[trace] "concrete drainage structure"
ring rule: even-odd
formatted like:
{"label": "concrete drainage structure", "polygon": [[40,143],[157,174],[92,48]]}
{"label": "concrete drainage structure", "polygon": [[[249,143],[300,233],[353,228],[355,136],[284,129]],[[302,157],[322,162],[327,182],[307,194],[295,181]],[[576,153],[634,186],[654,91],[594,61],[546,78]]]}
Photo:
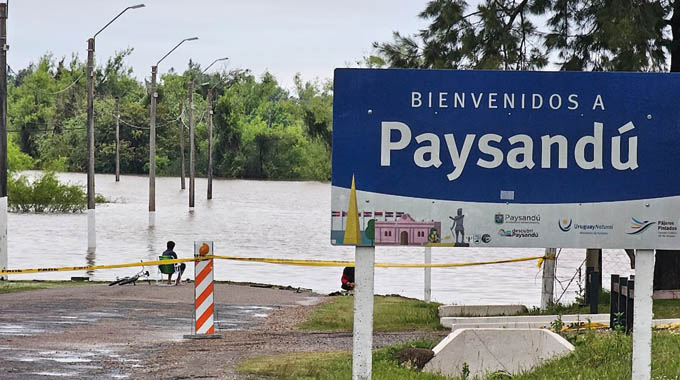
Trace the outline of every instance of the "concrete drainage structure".
{"label": "concrete drainage structure", "polygon": [[487,374],[499,371],[504,371],[514,375],[531,369],[550,359],[555,359],[571,353],[574,349],[573,345],[560,336],[548,330],[541,329],[484,328],[480,329],[463,328],[456,330],[449,335],[433,349],[435,355],[425,366],[422,371],[452,377],[460,377],[463,373],[463,367],[467,363],[470,378],[484,378]]}

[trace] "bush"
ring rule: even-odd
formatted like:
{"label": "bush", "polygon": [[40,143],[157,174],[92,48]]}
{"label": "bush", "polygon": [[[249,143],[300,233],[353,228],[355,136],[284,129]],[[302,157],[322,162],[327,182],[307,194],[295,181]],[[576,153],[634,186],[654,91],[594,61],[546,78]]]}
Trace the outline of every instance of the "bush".
{"label": "bush", "polygon": [[47,171],[54,172],[67,172],[68,168],[67,157],[61,157],[51,160],[42,162],[42,169]]}
{"label": "bush", "polygon": [[60,213],[70,213],[81,212],[85,209],[87,202],[86,194],[80,186],[74,185],[61,184],[56,177],[55,172],[49,171],[44,173],[38,178],[31,183],[25,175],[21,175],[17,177],[11,175],[8,179],[8,204],[9,210],[13,212]]}

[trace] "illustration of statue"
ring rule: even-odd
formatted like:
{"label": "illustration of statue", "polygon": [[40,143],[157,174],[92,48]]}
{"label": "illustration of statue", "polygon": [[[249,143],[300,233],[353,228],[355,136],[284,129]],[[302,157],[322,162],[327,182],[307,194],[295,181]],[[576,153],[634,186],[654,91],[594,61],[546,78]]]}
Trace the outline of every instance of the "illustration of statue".
{"label": "illustration of statue", "polygon": [[453,235],[455,230],[455,236],[456,244],[460,243],[459,242],[459,233],[461,236],[461,243],[463,243],[465,234],[464,233],[464,226],[463,224],[464,216],[462,213],[462,208],[458,208],[456,217],[449,216],[450,219],[454,221],[451,227],[451,234]]}

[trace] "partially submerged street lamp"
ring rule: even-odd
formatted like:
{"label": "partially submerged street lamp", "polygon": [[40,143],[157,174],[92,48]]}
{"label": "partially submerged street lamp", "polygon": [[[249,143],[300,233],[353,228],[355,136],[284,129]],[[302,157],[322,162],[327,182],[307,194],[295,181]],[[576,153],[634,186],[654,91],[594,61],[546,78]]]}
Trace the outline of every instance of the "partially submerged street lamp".
{"label": "partially submerged street lamp", "polygon": [[[8,170],[8,155],[7,150],[8,146],[7,135],[7,52],[8,48],[7,41],[7,33],[8,3],[0,3],[0,150],[1,154],[0,161],[0,270],[7,270],[8,260],[8,252],[7,235],[8,217],[7,213],[8,201],[8,186],[7,182]],[[0,280],[6,280],[7,276],[0,276]]]}
{"label": "partially submerged street lamp", "polygon": [[[207,99],[208,107],[208,137],[209,141],[208,152],[209,156],[208,165],[208,174],[207,197],[208,200],[212,199],[212,185],[213,163],[212,159],[213,153],[212,154],[213,146],[213,130],[212,117],[213,113],[212,104],[213,93],[212,93],[214,86],[208,89]],[[193,207],[194,203],[194,187],[193,189],[194,179],[193,175],[194,171],[194,132],[192,128],[190,139],[191,141],[190,167],[191,165],[190,196],[190,207]],[[200,74],[205,74],[209,68],[215,64],[216,62],[228,60],[228,56],[223,58],[219,58],[214,61],[203,70]]]}
{"label": "partially submerged street lamp", "polygon": [[149,178],[149,227],[155,227],[155,142],[156,102],[157,95],[156,90],[156,78],[158,65],[182,44],[187,41],[198,40],[198,37],[190,37],[182,40],[158,61],[152,68],[151,91],[151,108],[150,127]]}
{"label": "partially submerged street lamp", "polygon": [[130,6],[126,8],[110,21],[90,38],[88,40],[87,80],[87,91],[88,95],[87,112],[88,165],[87,188],[88,230],[88,249],[96,249],[95,207],[95,189],[94,166],[95,162],[94,155],[95,148],[94,143],[94,112],[93,108],[94,96],[94,62],[95,38],[124,13],[129,10],[145,7],[144,3],[139,5]]}

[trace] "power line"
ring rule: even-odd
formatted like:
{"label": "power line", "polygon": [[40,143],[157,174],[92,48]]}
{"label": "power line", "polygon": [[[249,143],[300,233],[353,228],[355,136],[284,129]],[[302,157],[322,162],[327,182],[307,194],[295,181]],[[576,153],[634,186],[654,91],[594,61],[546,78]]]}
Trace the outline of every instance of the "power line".
{"label": "power line", "polygon": [[142,127],[131,124],[127,122],[122,119],[119,118],[120,122],[125,125],[132,128],[145,130],[149,130],[151,128],[149,127]]}
{"label": "power line", "polygon": [[56,92],[50,93],[54,95],[55,95],[66,91],[76,84],[83,76],[85,74],[84,70],[77,79],[76,79],[69,85],[63,89]]}

